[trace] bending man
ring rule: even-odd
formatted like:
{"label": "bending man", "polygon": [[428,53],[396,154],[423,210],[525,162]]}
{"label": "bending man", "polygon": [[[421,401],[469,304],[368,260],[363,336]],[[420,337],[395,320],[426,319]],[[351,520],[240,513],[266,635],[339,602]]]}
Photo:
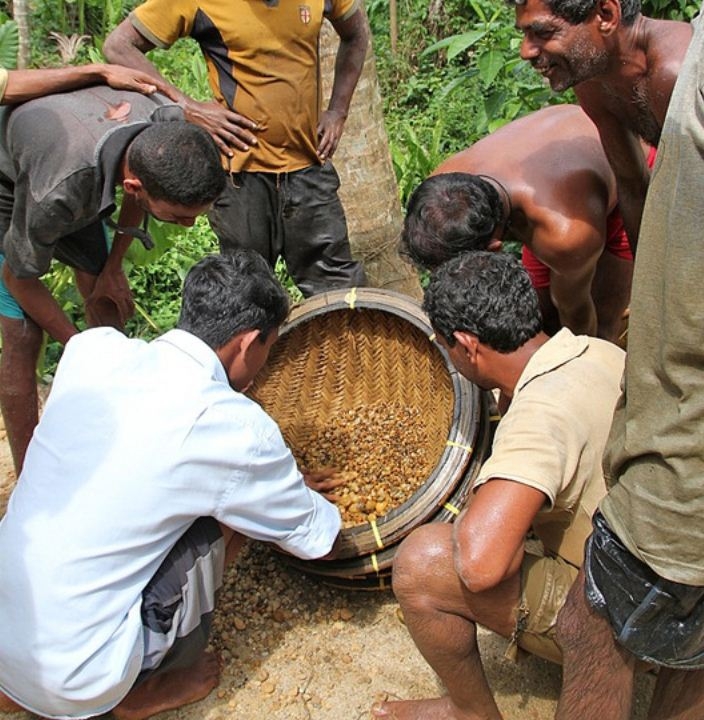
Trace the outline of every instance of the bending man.
{"label": "bending man", "polygon": [[[0,402],[16,469],[19,475],[28,442],[37,421],[36,365],[44,331],[63,344],[78,331],[40,280],[55,258],[74,269],[79,292],[86,300],[87,324],[122,326],[133,310],[132,296],[122,269],[122,257],[146,215],[190,227],[198,215],[207,211],[224,186],[218,150],[206,131],[183,121],[182,110],[159,95],[149,96],[98,86],[69,93],[50,95],[17,106],[2,108],[0,147],[0,323],[3,350],[0,359]],[[110,245],[104,223],[115,209],[117,187],[122,187],[123,197],[118,222],[121,228]]]}
{"label": "bending man", "polygon": [[460,252],[478,250],[501,250],[505,240],[517,240],[523,245],[523,262],[539,295],[545,330],[551,334],[561,327],[619,342],[624,328],[624,315],[628,307],[632,274],[632,256],[617,203],[616,181],[600,143],[595,126],[577,106],[563,105],[543,109],[506,125],[443,162],[415,191],[408,202],[401,248],[419,268],[432,268]]}

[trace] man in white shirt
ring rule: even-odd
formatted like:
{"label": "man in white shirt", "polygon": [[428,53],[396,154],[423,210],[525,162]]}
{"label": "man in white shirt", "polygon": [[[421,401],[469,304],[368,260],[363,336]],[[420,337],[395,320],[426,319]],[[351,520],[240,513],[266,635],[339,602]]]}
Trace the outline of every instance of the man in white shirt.
{"label": "man in white shirt", "polygon": [[253,252],[242,251],[230,256],[207,256],[192,269],[185,282],[182,309],[177,328],[149,344],[104,327],[87,331],[68,341],[46,408],[30,445],[23,470],[0,527],[0,625],[4,630],[0,653],[0,710],[25,709],[49,718],[91,717],[111,710],[117,718],[135,720],[200,699],[218,684],[217,660],[205,651],[214,601],[226,564],[234,559],[245,537],[268,541],[303,559],[333,555],[341,521],[337,508],[308,486],[326,489],[309,478],[303,478],[273,419],[243,393],[265,362],[288,310],[288,298],[264,260]]}

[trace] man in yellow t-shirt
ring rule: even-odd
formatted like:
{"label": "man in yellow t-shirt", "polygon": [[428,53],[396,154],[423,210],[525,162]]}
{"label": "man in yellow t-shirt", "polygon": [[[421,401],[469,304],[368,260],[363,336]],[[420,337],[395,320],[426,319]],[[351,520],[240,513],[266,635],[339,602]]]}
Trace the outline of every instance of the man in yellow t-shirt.
{"label": "man in yellow t-shirt", "polygon": [[[168,48],[179,38],[189,36],[198,42],[208,64],[208,77],[215,100],[200,103],[177,90],[187,119],[208,129],[223,151],[232,180],[208,217],[225,253],[239,247],[253,248],[274,264],[281,255],[295,281],[305,296],[332,288],[366,284],[362,265],[351,258],[344,212],[338,196],[339,178],[330,161],[341,136],[352,95],[362,69],[368,42],[367,21],[359,0],[310,0],[305,4],[265,0],[235,0],[226,4],[212,0],[147,0],[109,35],[103,47],[106,57],[161,77],[144,54],[155,47]],[[340,36],[332,93],[328,109],[321,112],[320,74],[318,45],[321,26],[326,17]]]}

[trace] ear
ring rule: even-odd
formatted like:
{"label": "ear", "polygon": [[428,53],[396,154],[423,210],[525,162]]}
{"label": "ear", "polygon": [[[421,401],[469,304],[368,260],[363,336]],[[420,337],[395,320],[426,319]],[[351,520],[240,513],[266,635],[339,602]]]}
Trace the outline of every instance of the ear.
{"label": "ear", "polygon": [[476,358],[478,350],[478,339],[474,334],[463,331],[454,331],[453,336],[457,344],[460,345],[468,361],[474,362]]}
{"label": "ear", "polygon": [[254,342],[260,342],[261,329],[250,329],[238,335],[240,339],[240,350],[246,359],[247,358]]}
{"label": "ear", "polygon": [[621,23],[621,8],[619,0],[599,0],[596,7],[596,14],[597,28],[601,34],[607,36],[617,31]]}
{"label": "ear", "polygon": [[256,329],[252,329],[237,334],[216,350],[216,353],[226,368],[230,367],[231,365],[245,362],[248,356],[253,342],[260,336],[260,330]]}
{"label": "ear", "polygon": [[143,186],[140,180],[132,175],[128,175],[130,176],[125,177],[122,184],[124,191],[128,194],[137,196],[142,190]]}

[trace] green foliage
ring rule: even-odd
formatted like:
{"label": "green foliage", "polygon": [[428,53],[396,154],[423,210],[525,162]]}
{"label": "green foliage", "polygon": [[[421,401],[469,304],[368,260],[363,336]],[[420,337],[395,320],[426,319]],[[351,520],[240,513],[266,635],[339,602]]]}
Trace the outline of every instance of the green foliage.
{"label": "green foliage", "polygon": [[433,127],[428,146],[421,142],[416,131],[409,121],[404,121],[397,130],[398,134],[397,142],[392,143],[390,147],[392,160],[397,179],[400,197],[404,206],[415,187],[427,177],[437,166],[444,157],[440,147],[444,126],[441,120]]}
{"label": "green foliage", "polygon": [[689,21],[696,15],[699,10],[699,3],[688,0],[643,0],[642,5],[642,13],[651,17],[665,19]]}
{"label": "green foliage", "polygon": [[17,58],[19,47],[19,38],[17,26],[15,22],[7,19],[5,15],[0,15],[0,66],[6,69],[15,69],[17,62]]}

